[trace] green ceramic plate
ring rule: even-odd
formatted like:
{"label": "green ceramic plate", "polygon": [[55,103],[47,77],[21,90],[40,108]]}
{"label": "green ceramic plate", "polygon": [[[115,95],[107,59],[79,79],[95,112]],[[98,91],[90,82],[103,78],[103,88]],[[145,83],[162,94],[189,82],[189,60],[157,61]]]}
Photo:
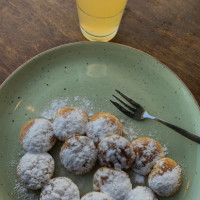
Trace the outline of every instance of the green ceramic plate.
{"label": "green ceramic plate", "polygon": [[[54,99],[61,99],[69,98],[68,105],[77,106],[81,105],[80,99],[89,100],[88,110],[94,113],[102,111],[106,112],[110,112],[114,114],[124,121],[124,125],[129,129],[134,129],[134,131],[125,136],[129,138],[144,136],[149,136],[156,139],[163,145],[168,147],[168,156],[176,160],[183,167],[183,184],[181,190],[175,196],[167,199],[186,200],[198,200],[200,195],[199,185],[200,181],[200,149],[198,145],[181,136],[173,131],[153,121],[148,120],[141,122],[132,121],[115,109],[109,101],[116,88],[127,94],[146,107],[150,113],[167,121],[180,126],[197,134],[200,134],[200,111],[194,99],[191,94],[182,82],[165,66],[150,56],[138,50],[121,45],[109,43],[83,42],[58,47],[43,53],[35,57],[27,62],[9,77],[2,85],[0,89],[0,200],[28,199],[38,199],[38,192],[27,192],[21,195],[23,192],[18,183],[16,176],[16,167],[20,158],[24,153],[18,140],[20,130],[24,123],[31,119],[41,116],[42,111],[48,108]],[[58,154],[61,144],[57,143],[55,147],[50,152],[56,160],[56,167],[55,176],[69,176],[79,187],[82,195],[92,190],[92,177],[94,170],[89,174],[82,176],[75,176],[69,173],[61,166],[58,158]],[[131,178],[133,182],[133,173],[131,173]]]}

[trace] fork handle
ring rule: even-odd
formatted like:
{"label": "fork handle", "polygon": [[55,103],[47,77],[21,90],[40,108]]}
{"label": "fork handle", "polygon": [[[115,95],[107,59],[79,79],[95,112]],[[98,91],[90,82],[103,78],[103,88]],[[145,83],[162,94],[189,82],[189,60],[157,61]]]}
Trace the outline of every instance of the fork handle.
{"label": "fork handle", "polygon": [[160,119],[156,118],[153,119],[161,123],[174,130],[180,134],[193,141],[199,144],[200,144],[200,137],[194,134],[179,127],[169,123]]}

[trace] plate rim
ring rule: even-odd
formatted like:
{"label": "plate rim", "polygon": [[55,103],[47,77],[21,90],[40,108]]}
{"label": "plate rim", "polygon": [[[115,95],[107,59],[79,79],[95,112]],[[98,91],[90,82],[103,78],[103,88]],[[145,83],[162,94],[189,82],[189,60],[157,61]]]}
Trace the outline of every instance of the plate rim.
{"label": "plate rim", "polygon": [[4,80],[0,86],[0,94],[2,89],[9,81],[19,70],[23,69],[26,65],[27,64],[32,61],[38,57],[39,57],[55,50],[60,49],[60,48],[74,45],[89,44],[93,43],[97,44],[101,44],[121,46],[129,49],[134,50],[146,55],[155,60],[160,64],[164,66],[168,70],[180,81],[187,90],[198,108],[198,109],[200,113],[200,106],[197,101],[193,94],[188,87],[178,75],[171,69],[165,64],[153,56],[139,49],[126,45],[120,43],[110,42],[105,42],[87,41],[77,41],[79,42],[74,42],[58,45],[60,46],[53,47],[44,51],[41,52],[32,57],[19,66]]}

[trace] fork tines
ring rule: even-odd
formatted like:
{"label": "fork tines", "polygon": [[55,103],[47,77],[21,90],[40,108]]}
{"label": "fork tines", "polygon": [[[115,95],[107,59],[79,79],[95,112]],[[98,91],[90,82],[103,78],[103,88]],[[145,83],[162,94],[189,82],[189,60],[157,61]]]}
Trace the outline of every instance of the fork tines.
{"label": "fork tines", "polygon": [[[134,117],[134,113],[139,106],[140,108],[140,104],[136,103],[135,101],[131,99],[127,96],[118,90],[116,89],[115,91],[121,96],[129,102],[132,106],[129,105],[114,95],[112,96],[116,99],[122,104],[126,107],[126,108],[125,108],[118,103],[114,101],[110,100],[112,104],[116,107],[123,113],[128,116],[132,118]],[[130,110],[125,109],[128,108]],[[135,107],[132,107],[133,106]]]}
{"label": "fork tines", "polygon": [[115,91],[119,94],[125,99],[132,105],[137,108],[138,107],[140,107],[140,104],[139,104],[132,99],[127,96],[118,90],[116,89]]}
{"label": "fork tines", "polygon": [[134,113],[131,113],[131,112],[127,110],[119,104],[117,102],[110,100],[112,104],[116,107],[123,113],[128,116],[132,118],[134,115]]}

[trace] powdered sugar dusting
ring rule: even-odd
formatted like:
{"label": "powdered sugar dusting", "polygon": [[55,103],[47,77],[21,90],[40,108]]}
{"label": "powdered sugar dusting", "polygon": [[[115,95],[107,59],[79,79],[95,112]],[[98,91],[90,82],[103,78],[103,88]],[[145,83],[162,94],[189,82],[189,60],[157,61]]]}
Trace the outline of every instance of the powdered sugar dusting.
{"label": "powdered sugar dusting", "polygon": [[53,179],[52,179],[46,184],[42,190],[40,198],[40,200],[58,200],[62,199],[67,200],[79,200],[80,198],[80,194],[77,186],[69,179],[65,177],[58,177]]}
{"label": "powdered sugar dusting", "polygon": [[82,200],[112,200],[108,195],[101,192],[92,192],[85,195],[85,196],[80,199]]}
{"label": "powdered sugar dusting", "polygon": [[22,157],[17,168],[17,174],[19,178],[21,183],[27,188],[35,190],[40,189],[44,184],[46,182],[50,179],[53,174],[54,170],[54,161],[52,157],[48,154],[47,153],[35,154],[27,152],[23,157]]}
{"label": "powdered sugar dusting", "polygon": [[[171,195],[179,188],[180,184],[181,170],[180,166],[177,166],[171,170],[169,170],[163,173],[162,175],[158,174],[155,175],[154,172],[149,178],[149,185],[155,193],[156,192],[158,195],[163,196],[169,196]],[[161,166],[164,163],[160,163]],[[161,170],[162,172],[162,169]],[[157,171],[156,172],[157,174]]]}
{"label": "powdered sugar dusting", "polygon": [[100,141],[105,137],[114,134],[119,134],[119,128],[117,122],[113,123],[111,123],[109,117],[107,118],[101,117],[93,121],[91,121],[87,124],[86,129],[86,135],[91,138],[93,139],[93,140],[96,144]]}
{"label": "powdered sugar dusting", "polygon": [[147,175],[151,170],[159,158],[164,157],[164,152],[161,146],[158,146],[158,145],[155,140],[148,138],[142,138],[134,141],[133,142],[133,147],[136,155],[134,169],[135,172],[142,175]]}
{"label": "powdered sugar dusting", "polygon": [[98,156],[101,166],[105,166],[110,167],[117,169],[127,169],[132,166],[133,162],[135,158],[135,153],[134,153],[130,143],[128,140],[121,136],[115,135],[111,135],[113,136],[106,137],[99,143],[98,148],[99,153]]}
{"label": "powdered sugar dusting", "polygon": [[53,129],[55,134],[59,140],[64,141],[68,138],[77,134],[80,135],[84,135],[85,133],[85,128],[88,121],[87,117],[84,115],[82,110],[77,108],[73,108],[73,110],[72,110],[66,114],[57,116],[53,123]]}
{"label": "powdered sugar dusting", "polygon": [[135,173],[134,178],[134,182],[138,184],[143,184],[141,185],[145,184],[145,177],[139,174]]}
{"label": "powdered sugar dusting", "polygon": [[138,186],[132,190],[127,196],[124,200],[157,200],[156,196],[154,194],[150,188],[143,186]]}
{"label": "powdered sugar dusting", "polygon": [[121,200],[125,198],[128,193],[132,190],[132,185],[129,176],[124,172],[119,170],[115,170],[104,167],[98,169],[94,176],[93,187],[95,191],[101,191],[108,194],[113,200]]}
{"label": "powdered sugar dusting", "polygon": [[123,126],[123,134],[127,136],[131,142],[133,139],[139,138],[138,137],[138,133],[132,128],[134,127],[129,127]]}
{"label": "powdered sugar dusting", "polygon": [[53,99],[46,109],[42,111],[40,115],[45,118],[48,119],[54,119],[56,115],[57,112],[61,109],[65,107],[71,106],[78,107],[83,110],[87,110],[88,116],[90,116],[94,115],[93,111],[94,107],[91,101],[84,97],[76,96],[73,98],[67,97],[63,98]]}
{"label": "powdered sugar dusting", "polygon": [[52,100],[52,103],[51,101],[50,106],[41,113],[41,116],[47,119],[54,119],[56,115],[57,112],[61,109],[65,107],[67,107],[69,99],[69,98],[62,99],[62,98],[60,99],[56,99]]}
{"label": "powdered sugar dusting", "polygon": [[168,148],[166,144],[164,144],[163,147],[163,149],[165,156],[169,153],[168,150]]}
{"label": "powdered sugar dusting", "polygon": [[89,172],[94,166],[96,162],[97,158],[97,150],[92,139],[89,138],[85,136],[76,136],[68,139],[63,146],[63,147],[60,153],[60,158],[62,163],[67,170],[79,175],[82,174]]}
{"label": "powdered sugar dusting", "polygon": [[44,119],[35,119],[33,124],[28,131],[22,141],[24,149],[29,152],[34,152],[39,153],[49,151],[55,143],[56,139],[54,135],[52,125],[48,120]]}
{"label": "powdered sugar dusting", "polygon": [[36,192],[31,191],[24,187],[21,183],[17,183],[14,188],[14,192],[17,193],[18,197],[18,199],[21,198],[24,200],[39,200],[39,198],[37,194],[34,193]]}

